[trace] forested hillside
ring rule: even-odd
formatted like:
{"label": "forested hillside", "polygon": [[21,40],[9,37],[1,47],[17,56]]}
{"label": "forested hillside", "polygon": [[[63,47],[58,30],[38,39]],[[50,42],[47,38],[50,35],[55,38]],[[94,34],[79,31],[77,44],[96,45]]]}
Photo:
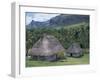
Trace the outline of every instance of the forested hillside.
{"label": "forested hillside", "polygon": [[38,39],[39,41],[40,37],[41,39],[44,33],[55,36],[60,42],[65,49],[67,49],[71,44],[75,42],[75,43],[79,43],[82,49],[83,48],[89,48],[89,23],[85,22],[80,23],[67,26],[60,26],[57,28],[47,28],[49,27],[45,28],[40,28],[26,29],[26,48],[27,50],[31,48],[32,48],[32,47],[37,41]]}

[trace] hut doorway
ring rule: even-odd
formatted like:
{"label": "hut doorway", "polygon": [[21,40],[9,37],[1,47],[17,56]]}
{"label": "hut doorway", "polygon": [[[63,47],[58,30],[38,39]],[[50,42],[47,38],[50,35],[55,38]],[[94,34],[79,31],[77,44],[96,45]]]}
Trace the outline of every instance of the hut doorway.
{"label": "hut doorway", "polygon": [[71,52],[70,56],[72,57],[73,55]]}

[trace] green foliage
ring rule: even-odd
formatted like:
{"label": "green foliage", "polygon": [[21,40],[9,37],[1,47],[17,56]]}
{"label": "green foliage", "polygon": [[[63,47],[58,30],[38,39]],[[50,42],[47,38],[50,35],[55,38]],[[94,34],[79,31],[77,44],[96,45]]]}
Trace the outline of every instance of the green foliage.
{"label": "green foliage", "polygon": [[65,57],[65,55],[64,51],[59,51],[57,54],[56,52],[57,58],[62,59],[66,58]]}
{"label": "green foliage", "polygon": [[55,28],[38,28],[30,29],[26,29],[26,51],[28,51],[28,49],[32,48],[32,47],[37,41],[38,40],[42,37],[43,37],[44,32],[45,33],[49,35],[53,35],[54,36],[58,39],[65,49],[66,49],[74,42],[75,42],[79,43],[82,48],[89,48],[89,24],[87,23],[79,23],[81,24],[77,24],[69,26],[63,26],[65,27],[62,26],[58,28],[53,27]]}

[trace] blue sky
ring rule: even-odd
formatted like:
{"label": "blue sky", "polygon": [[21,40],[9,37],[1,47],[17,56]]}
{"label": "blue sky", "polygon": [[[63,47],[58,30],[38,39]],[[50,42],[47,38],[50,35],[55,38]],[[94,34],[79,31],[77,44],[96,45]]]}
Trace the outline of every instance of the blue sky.
{"label": "blue sky", "polygon": [[41,22],[46,21],[52,18],[53,17],[58,16],[60,14],[55,14],[43,13],[38,13],[30,12],[26,12],[26,25],[30,23],[32,20]]}

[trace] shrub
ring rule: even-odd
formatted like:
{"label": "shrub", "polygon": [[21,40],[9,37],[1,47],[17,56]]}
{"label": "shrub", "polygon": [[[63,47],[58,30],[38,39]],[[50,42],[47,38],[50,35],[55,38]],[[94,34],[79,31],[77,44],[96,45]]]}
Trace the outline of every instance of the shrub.
{"label": "shrub", "polygon": [[58,59],[64,59],[65,57],[65,52],[63,51],[58,51],[60,52],[56,53]]}

